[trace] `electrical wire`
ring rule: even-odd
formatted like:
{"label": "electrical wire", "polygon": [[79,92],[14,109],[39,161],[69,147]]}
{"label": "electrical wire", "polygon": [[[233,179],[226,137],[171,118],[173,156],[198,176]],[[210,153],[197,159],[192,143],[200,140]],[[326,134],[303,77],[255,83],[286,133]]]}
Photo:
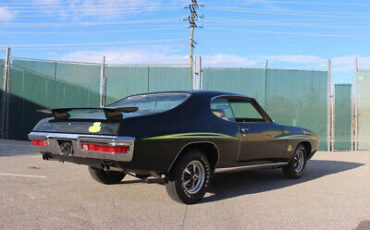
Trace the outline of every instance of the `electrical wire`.
{"label": "electrical wire", "polygon": [[45,48],[56,47],[54,48],[63,47],[71,47],[92,46],[101,46],[112,45],[133,44],[153,44],[157,43],[161,44],[168,43],[183,42],[188,40],[182,39],[167,39],[165,40],[150,40],[132,41],[114,42],[110,42],[90,43],[69,43],[49,44],[0,44],[0,49],[3,48],[9,47],[20,48]]}
{"label": "electrical wire", "polygon": [[123,8],[119,6],[106,8],[92,7],[86,7],[80,6],[82,7],[63,9],[65,8],[59,9],[52,9],[44,8],[42,7],[37,9],[31,10],[14,10],[14,12],[21,13],[39,13],[37,12],[46,13],[55,13],[74,12],[78,13],[94,11],[103,12],[124,12],[129,11],[127,12],[138,11],[159,11],[165,9],[180,9],[176,7],[167,7],[169,6],[163,7],[143,7],[127,8]]}
{"label": "electrical wire", "polygon": [[154,27],[148,28],[138,28],[122,30],[86,30],[66,31],[59,31],[61,30],[53,31],[22,31],[6,31],[4,30],[0,31],[0,34],[34,34],[38,36],[40,35],[57,34],[80,34],[89,33],[87,34],[94,33],[105,33],[105,34],[109,33],[113,33],[134,32],[155,31],[174,30],[178,30],[186,28],[187,27],[183,26],[177,25],[179,26],[164,26],[158,27],[152,28]]}
{"label": "electrical wire", "polygon": [[[207,7],[207,9],[220,11],[241,12],[251,13],[270,14],[285,15],[300,16],[323,17],[340,18],[347,17],[356,18],[360,18],[360,16],[370,16],[370,13],[356,12],[337,12],[309,11],[305,11],[283,10],[267,9],[246,8],[224,7]],[[331,14],[331,13],[335,13],[336,14]]]}
{"label": "electrical wire", "polygon": [[285,22],[271,21],[256,20],[238,19],[229,18],[215,17],[206,17],[208,18],[201,20],[204,22],[216,22],[221,24],[225,23],[230,24],[245,24],[249,25],[266,26],[274,26],[295,27],[307,27],[328,28],[335,28],[342,29],[346,28],[351,29],[369,29],[370,25],[365,26],[363,25],[350,25],[328,24],[306,23]]}
{"label": "electrical wire", "polygon": [[0,24],[0,27],[8,26],[9,27],[14,27],[18,26],[25,27],[55,27],[76,26],[90,26],[109,25],[113,25],[132,24],[153,23],[163,23],[178,22],[182,21],[178,18],[164,18],[160,19],[149,19],[139,20],[117,21],[111,21],[89,22],[78,22],[56,23],[21,23],[23,22],[17,23],[4,23]]}
{"label": "electrical wire", "polygon": [[331,38],[329,37],[338,38],[357,39],[370,39],[370,36],[365,36],[347,35],[335,34],[331,33],[326,34],[316,33],[312,33],[292,32],[277,31],[263,30],[254,30],[235,28],[231,28],[217,27],[207,26],[207,29],[212,30],[230,31],[237,30],[241,33],[254,33],[273,34],[291,35],[293,36],[318,37]]}
{"label": "electrical wire", "polygon": [[[108,12],[110,11],[98,11],[100,12],[93,11],[87,12],[89,11],[83,12],[78,12],[70,13],[66,15],[59,13],[61,17],[66,16],[70,17],[73,16],[78,16],[82,17],[91,16],[97,16],[106,15],[109,13],[124,15],[123,14],[143,13],[148,12],[152,12],[157,11],[155,12],[164,11],[177,10],[177,8],[159,8],[161,9],[151,10],[153,9],[147,10],[143,9],[139,10],[133,10],[129,11],[119,10],[119,9],[114,11]],[[54,12],[46,12],[43,14],[38,14],[34,15],[30,14],[26,15],[17,15],[17,18],[48,18],[52,16],[49,14],[53,13],[54,15]]]}

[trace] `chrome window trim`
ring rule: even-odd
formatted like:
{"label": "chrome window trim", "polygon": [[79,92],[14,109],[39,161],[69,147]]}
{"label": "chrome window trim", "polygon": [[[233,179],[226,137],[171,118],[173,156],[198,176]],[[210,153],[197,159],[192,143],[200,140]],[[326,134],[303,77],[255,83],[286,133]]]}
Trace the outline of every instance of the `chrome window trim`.
{"label": "chrome window trim", "polygon": [[[271,118],[264,109],[258,102],[255,98],[250,97],[237,94],[236,95],[228,94],[220,94],[222,95],[213,96],[209,102],[209,107],[210,109],[211,102],[216,99],[220,98],[224,98],[228,99],[231,97],[238,97],[242,98],[247,101],[251,103],[259,113],[260,113],[264,120],[265,121],[260,123],[273,123],[273,121]],[[241,122],[233,121],[229,121],[227,122],[238,123],[251,123],[249,122]],[[234,118],[235,120],[235,115]]]}
{"label": "chrome window trim", "polygon": [[[46,140],[48,144],[47,146],[37,146],[33,145],[34,149],[42,154],[46,153],[64,155],[61,151],[58,142],[63,140],[72,142],[73,149],[73,153],[71,156],[77,157],[98,159],[107,160],[121,161],[126,162],[132,161],[134,148],[135,137],[117,136],[98,135],[80,134],[60,133],[38,132],[32,132],[28,135],[30,140]],[[80,145],[85,143],[100,144],[115,146],[129,146],[129,153],[116,153],[118,154],[104,152],[83,150]]]}

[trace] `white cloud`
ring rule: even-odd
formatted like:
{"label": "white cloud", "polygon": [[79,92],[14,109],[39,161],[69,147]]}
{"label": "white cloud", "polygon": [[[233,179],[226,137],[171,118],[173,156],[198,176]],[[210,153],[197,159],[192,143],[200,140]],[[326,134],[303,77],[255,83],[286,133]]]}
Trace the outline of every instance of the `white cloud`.
{"label": "white cloud", "polygon": [[42,13],[50,15],[55,15],[67,19],[74,20],[89,16],[90,17],[97,17],[109,19],[120,16],[126,14],[130,12],[138,12],[158,5],[157,1],[151,0],[68,0],[64,1],[60,0],[33,0],[33,3]]}
{"label": "white cloud", "polygon": [[[78,51],[66,54],[61,57],[64,60],[91,62],[101,62],[103,56],[106,56],[106,60],[108,64],[189,64],[189,55],[181,55],[172,53],[173,48],[167,46],[155,45],[140,48],[134,48],[110,49],[102,51]],[[259,60],[228,54],[218,54],[214,55],[206,55],[202,56],[202,65],[205,67],[250,67],[263,66],[264,60]]]}
{"label": "white cloud", "polygon": [[170,53],[168,47],[160,46],[150,46],[138,49],[132,48],[128,48],[116,49],[114,50],[110,49],[103,51],[78,51],[63,55],[61,59],[66,60],[92,62],[101,62],[103,56],[106,56],[106,62],[109,64],[184,64],[188,63],[188,56],[184,55],[178,55]]}
{"label": "white cloud", "polygon": [[202,56],[203,65],[206,67],[238,67],[245,66],[243,67],[250,66],[256,66],[262,62],[259,60],[249,58],[236,55],[224,54],[217,54],[215,55],[206,55]]}
{"label": "white cloud", "polygon": [[321,57],[316,56],[304,55],[277,55],[273,56],[264,56],[261,58],[271,61],[275,62],[280,62],[293,63],[300,64],[315,63],[322,62],[327,59],[325,59]]}
{"label": "white cloud", "polygon": [[[190,61],[188,55],[173,54],[173,47],[156,45],[139,48],[134,48],[110,49],[102,51],[78,51],[66,54],[61,57],[64,60],[76,61],[93,62],[100,63],[105,55],[108,64],[186,64]],[[202,55],[202,63],[203,67],[213,67],[226,68],[230,67],[259,68],[263,68],[267,59],[269,62],[269,68],[295,69],[318,70],[328,70],[328,59],[324,57],[308,55],[287,55],[265,56],[250,57],[228,54],[216,54],[214,55]],[[356,55],[350,55],[348,56],[340,56],[331,58],[332,62],[332,71],[334,75],[345,75],[351,78],[355,70],[355,59]],[[359,56],[359,69],[370,69],[370,57],[363,57]]]}
{"label": "white cloud", "polygon": [[7,9],[8,8],[0,7],[0,21],[4,22],[8,22],[12,20],[14,17],[15,19],[15,12],[12,12]]}

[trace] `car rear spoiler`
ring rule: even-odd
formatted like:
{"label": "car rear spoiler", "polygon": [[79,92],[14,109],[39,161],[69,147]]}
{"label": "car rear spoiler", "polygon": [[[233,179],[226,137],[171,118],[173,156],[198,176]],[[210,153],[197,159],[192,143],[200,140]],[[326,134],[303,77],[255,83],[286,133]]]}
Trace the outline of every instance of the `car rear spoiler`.
{"label": "car rear spoiler", "polygon": [[116,108],[104,107],[85,107],[83,108],[62,108],[46,109],[36,110],[39,112],[47,114],[52,114],[56,121],[57,120],[65,120],[69,119],[70,116],[69,112],[73,110],[102,110],[108,120],[119,120],[123,118],[122,112],[126,113],[130,113],[134,112],[138,110],[138,107],[120,107]]}

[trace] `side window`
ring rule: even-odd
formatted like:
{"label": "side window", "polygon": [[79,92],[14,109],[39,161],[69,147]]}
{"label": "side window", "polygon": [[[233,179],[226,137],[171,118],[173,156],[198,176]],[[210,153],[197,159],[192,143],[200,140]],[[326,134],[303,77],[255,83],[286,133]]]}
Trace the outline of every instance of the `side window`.
{"label": "side window", "polygon": [[229,121],[235,121],[235,119],[232,110],[228,101],[226,98],[218,98],[211,101],[211,109],[214,115],[215,115],[221,118],[222,119]]}
{"label": "side window", "polygon": [[236,120],[238,122],[265,122],[265,121],[264,117],[260,114],[252,103],[248,101],[234,100],[230,100],[230,102],[229,102]]}

